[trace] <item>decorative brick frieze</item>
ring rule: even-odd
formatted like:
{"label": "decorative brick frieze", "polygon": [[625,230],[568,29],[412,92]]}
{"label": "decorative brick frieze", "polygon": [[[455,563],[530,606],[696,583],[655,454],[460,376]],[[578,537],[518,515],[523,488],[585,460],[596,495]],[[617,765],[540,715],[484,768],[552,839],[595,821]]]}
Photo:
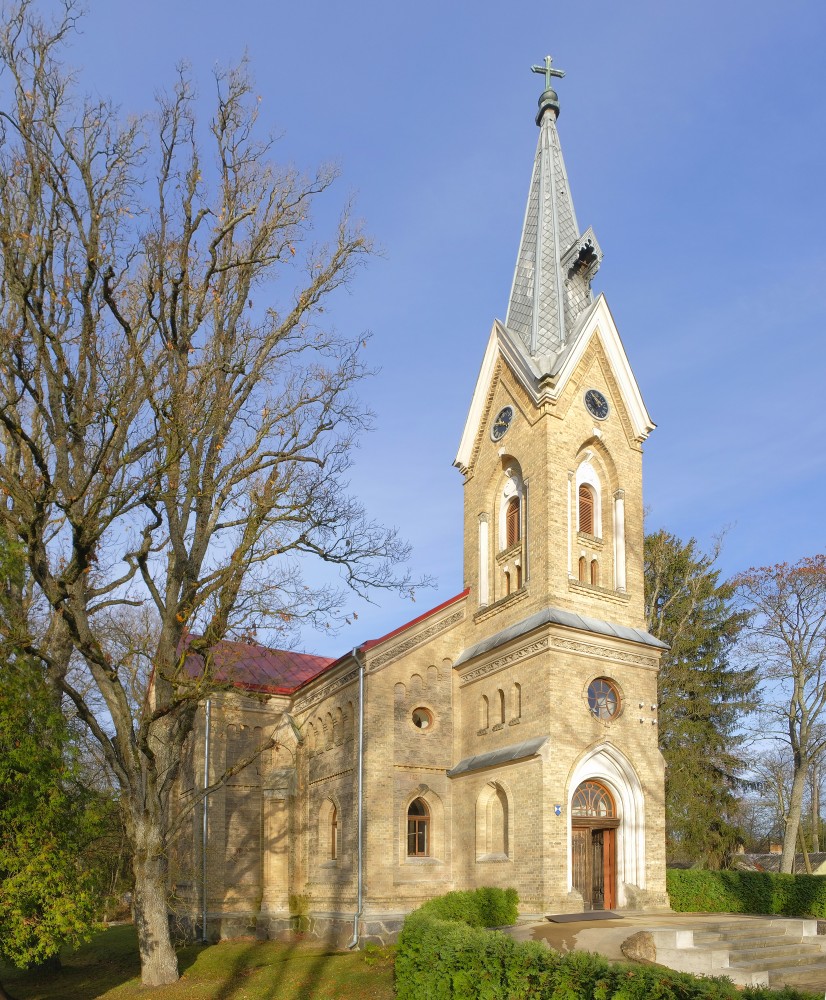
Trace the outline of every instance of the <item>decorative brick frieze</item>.
{"label": "decorative brick frieze", "polygon": [[464,685],[510,665],[517,661],[534,655],[547,649],[549,645],[548,637],[543,637],[518,649],[497,658],[470,671],[462,677],[460,684]]}
{"label": "decorative brick frieze", "polygon": [[350,766],[350,768],[319,777],[309,781],[307,785],[312,786],[351,774],[354,772],[354,768]]}
{"label": "decorative brick frieze", "polygon": [[645,656],[612,648],[607,646],[598,646],[594,644],[559,638],[554,638],[551,642],[553,648],[562,649],[604,659],[609,659],[625,663],[629,663],[654,669],[658,664],[658,658]]}
{"label": "decorative brick frieze", "polygon": [[370,659],[369,668],[372,671],[401,656],[416,646],[423,644],[464,619],[464,610],[459,610],[445,618],[435,622],[425,629],[416,632],[406,639],[382,653]]}
{"label": "decorative brick frieze", "polygon": [[358,668],[355,668],[344,675],[312,690],[306,694],[298,697],[295,701],[293,710],[297,715],[305,711],[316,703],[326,698],[330,695],[358,678]]}

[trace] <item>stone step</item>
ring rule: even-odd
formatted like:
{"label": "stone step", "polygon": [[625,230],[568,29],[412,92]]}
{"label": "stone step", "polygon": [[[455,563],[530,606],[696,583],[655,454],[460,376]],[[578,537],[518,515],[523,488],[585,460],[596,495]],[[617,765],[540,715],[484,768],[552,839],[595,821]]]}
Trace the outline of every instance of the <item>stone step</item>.
{"label": "stone step", "polygon": [[749,957],[738,956],[733,953],[729,953],[729,966],[732,968],[762,970],[768,971],[777,968],[782,968],[815,963],[822,961],[826,962],[826,957],[822,952],[808,950],[799,952],[790,951],[773,953],[769,956],[761,957],[757,956]]}
{"label": "stone step", "polygon": [[772,939],[794,937],[800,938],[803,933],[802,927],[796,931],[781,925],[766,925],[758,927],[753,924],[747,925],[731,925],[727,926],[711,925],[705,931],[695,932],[695,939],[697,934],[710,933],[716,933],[727,940],[752,939]]}
{"label": "stone step", "polygon": [[785,968],[775,968],[768,971],[768,980],[771,987],[786,985],[811,988],[817,991],[826,991],[826,961],[801,965],[789,966]]}
{"label": "stone step", "polygon": [[737,946],[729,948],[729,953],[733,960],[740,962],[764,961],[776,956],[789,955],[810,955],[814,958],[825,957],[823,950],[816,944],[804,942],[790,942],[785,944],[777,944],[769,946],[751,947],[744,948]]}

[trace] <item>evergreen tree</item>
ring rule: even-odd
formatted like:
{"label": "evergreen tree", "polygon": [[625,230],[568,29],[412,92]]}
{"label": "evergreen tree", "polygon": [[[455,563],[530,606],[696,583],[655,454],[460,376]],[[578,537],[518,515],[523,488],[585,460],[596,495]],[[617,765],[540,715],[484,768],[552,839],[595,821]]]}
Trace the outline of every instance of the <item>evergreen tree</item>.
{"label": "evergreen tree", "polygon": [[734,585],[719,580],[720,570],[714,566],[719,550],[703,553],[692,538],[687,543],[662,529],[645,537],[645,601],[649,632],[671,645],[662,660],[659,681],[660,744],[666,763],[666,824],[668,857],[709,867],[721,867],[734,850],[738,840],[735,791],[742,783],[743,761],[739,753],[738,725],[743,715],[753,708],[757,678],[754,670],[734,666],[729,659],[732,648],[748,617],[733,606]]}
{"label": "evergreen tree", "polygon": [[[69,727],[39,664],[21,653],[14,643],[21,630],[21,608],[9,603],[21,593],[22,564],[12,549],[0,538],[0,631],[3,637],[0,646],[0,956],[20,968],[36,965],[56,956],[63,944],[79,942],[89,933],[101,901],[100,866],[89,865],[88,847],[95,842],[112,807],[107,800],[83,787]],[[0,985],[0,997],[6,995]]]}

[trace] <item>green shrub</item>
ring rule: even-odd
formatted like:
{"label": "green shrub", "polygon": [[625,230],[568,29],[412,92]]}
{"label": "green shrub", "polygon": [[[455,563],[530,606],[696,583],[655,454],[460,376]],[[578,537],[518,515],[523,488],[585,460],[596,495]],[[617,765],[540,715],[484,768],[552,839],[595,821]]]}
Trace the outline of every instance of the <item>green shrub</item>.
{"label": "green shrub", "polygon": [[667,874],[667,887],[673,910],[684,912],[719,912],[821,917],[826,917],[826,878],[817,876],[741,871],[717,871],[668,869]]}
{"label": "green shrub", "polygon": [[485,928],[507,926],[516,922],[518,915],[518,893],[513,889],[504,890],[492,887],[485,887],[472,891],[454,891],[433,899],[426,903],[417,911],[437,919],[461,922],[472,927]]}
{"label": "green shrub", "polygon": [[[481,889],[474,892],[452,892],[432,900],[407,917],[397,945],[395,971],[397,1000],[546,1000],[804,1000],[806,994],[790,989],[775,991],[754,986],[739,990],[727,979],[697,977],[654,966],[608,963],[603,957],[584,952],[556,953],[538,942],[517,942],[502,933],[483,928],[515,921],[518,897],[513,890]],[[709,883],[706,887],[707,894],[714,895]]]}

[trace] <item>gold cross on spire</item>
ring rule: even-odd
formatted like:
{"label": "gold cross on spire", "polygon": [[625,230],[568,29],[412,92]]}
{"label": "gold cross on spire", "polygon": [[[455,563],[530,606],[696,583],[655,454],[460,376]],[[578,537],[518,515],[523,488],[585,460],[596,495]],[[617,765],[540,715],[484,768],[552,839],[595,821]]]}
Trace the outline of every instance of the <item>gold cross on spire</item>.
{"label": "gold cross on spire", "polygon": [[556,77],[561,78],[565,76],[565,72],[552,67],[552,57],[546,54],[544,65],[541,66],[535,65],[531,67],[532,72],[545,74],[545,90],[551,90],[551,77]]}

